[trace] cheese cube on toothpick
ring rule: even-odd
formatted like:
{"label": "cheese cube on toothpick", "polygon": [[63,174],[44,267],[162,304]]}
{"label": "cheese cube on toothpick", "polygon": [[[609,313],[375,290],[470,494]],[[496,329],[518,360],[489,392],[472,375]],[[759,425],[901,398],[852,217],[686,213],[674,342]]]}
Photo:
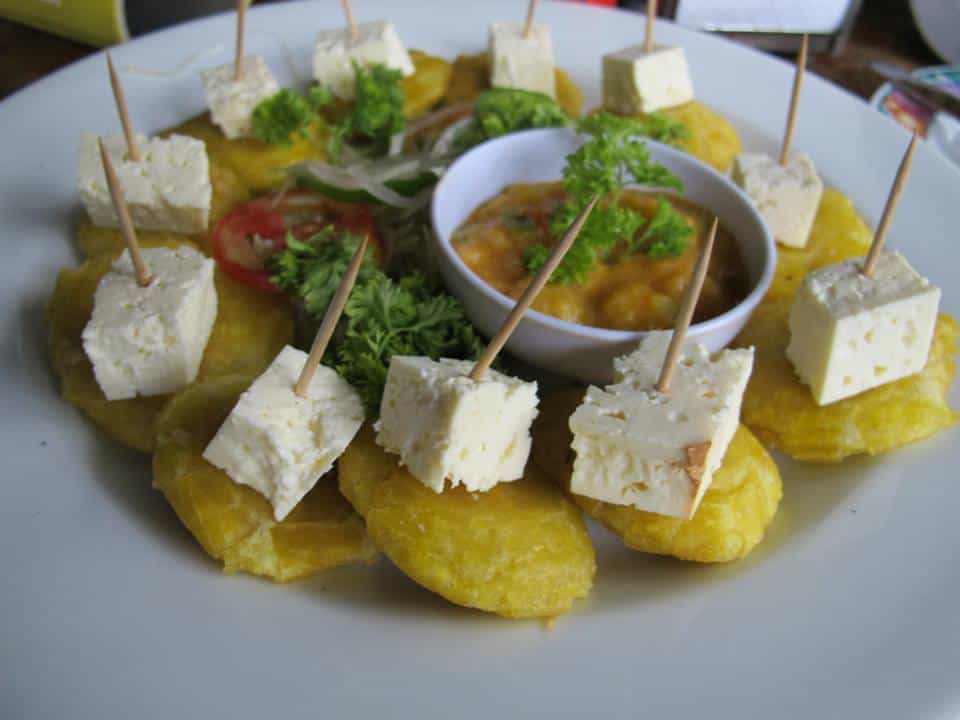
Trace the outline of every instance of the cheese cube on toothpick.
{"label": "cheese cube on toothpick", "polygon": [[120,226],[128,247],[101,280],[95,292],[92,315],[82,334],[83,348],[93,367],[94,375],[106,398],[112,400],[171,393],[184,387],[195,379],[217,314],[217,297],[214,281],[214,262],[189,246],[140,250],[115,172],[105,148],[101,145],[108,186],[120,217]]}
{"label": "cheese cube on toothpick", "polygon": [[376,441],[389,452],[397,454],[413,476],[437,493],[461,485],[471,492],[485,492],[501,482],[510,482],[522,477],[531,447],[530,427],[537,414],[537,383],[521,381],[488,368],[572,244],[596,202],[596,197],[581,213],[555,247],[547,261],[530,283],[499,330],[476,363],[446,359],[435,361],[424,357],[394,356],[391,360],[378,423]]}
{"label": "cheese cube on toothpick", "polygon": [[647,334],[636,351],[615,361],[616,382],[603,389],[591,387],[568,423],[574,436],[572,447],[576,454],[570,488],[574,493],[614,504],[631,506],[644,511],[681,518],[692,517],[720,465],[739,422],[741,401],[752,368],[753,350],[725,350],[712,357],[702,345],[685,346],[668,396],[654,388],[672,334],[668,330]]}
{"label": "cheese cube on toothpick", "polygon": [[99,283],[94,296],[94,309],[82,335],[84,349],[93,366],[94,374],[106,398],[112,400],[166,394],[179,390],[195,380],[217,313],[217,297],[214,285],[214,261],[187,245],[173,249],[157,248],[142,250],[143,259],[150,271],[151,281],[146,287],[139,286],[130,253],[126,249]]}
{"label": "cheese cube on toothpick", "polygon": [[263,58],[256,55],[244,56],[244,31],[247,0],[237,0],[237,11],[236,40],[234,60],[229,64],[209,69],[201,73],[212,121],[219,126],[227,138],[232,139],[252,136],[252,117],[256,106],[279,91],[279,86]]}
{"label": "cheese cube on toothpick", "polygon": [[385,20],[357,24],[351,28],[321,31],[317,36],[313,60],[314,79],[321,85],[329,88],[332,93],[341,99],[352,100],[355,94],[355,72],[353,63],[363,66],[382,64],[402,72],[404,76],[411,76],[415,70],[412,59],[401,41],[393,24]]}
{"label": "cheese cube on toothpick", "polygon": [[[110,80],[124,135],[102,139],[125,197],[125,205],[136,227],[152,230],[168,230],[176,233],[193,234],[205,231],[208,223],[212,194],[206,145],[201,141],[190,137],[175,135],[165,138],[148,139],[134,131],[118,75],[108,52],[106,56]],[[110,190],[105,182],[104,156],[94,135],[86,132],[81,138],[78,178],[79,193],[93,224],[104,227],[120,227],[120,220]]]}
{"label": "cheese cube on toothpick", "polygon": [[606,109],[615,113],[628,115],[653,112],[689,102],[695,98],[694,90],[683,48],[653,44],[653,32],[657,3],[653,0],[647,2],[646,36],[644,45],[632,46],[603,56],[603,102]]}
{"label": "cheese cube on toothpick", "polygon": [[219,126],[227,138],[233,139],[251,136],[253,111],[260,103],[276,94],[280,88],[265,61],[261,56],[252,55],[243,57],[240,64],[241,73],[238,79],[235,74],[235,67],[233,63],[206,70],[201,74],[213,122]]}
{"label": "cheese cube on toothpick", "polygon": [[[165,230],[185,234],[201,233],[207,230],[212,194],[208,159],[204,142],[187,136],[173,135],[166,138],[148,138],[138,133],[135,137],[141,153],[141,160],[135,160],[130,156],[123,136],[111,136],[103,139],[116,170],[134,224],[138,229]],[[104,179],[104,168],[94,135],[86,132],[81,139],[78,181],[80,196],[93,224],[104,227],[119,227],[119,220]]]}
{"label": "cheese cube on toothpick", "polygon": [[804,35],[796,65],[785,130],[778,160],[762,153],[743,153],[735,158],[731,178],[750,196],[777,242],[787,247],[802,248],[806,246],[816,217],[824,186],[809,155],[791,155],[791,147],[808,48],[808,37]]}
{"label": "cheese cube on toothpick", "polygon": [[549,27],[538,24],[531,24],[527,33],[523,24],[514,22],[498,22],[490,24],[489,49],[491,65],[491,83],[493,87],[519,89],[538,92],[556,99],[556,91],[554,57]]}
{"label": "cheese cube on toothpick", "polygon": [[751,198],[775,239],[786,247],[805,248],[812,229],[823,193],[823,184],[817,173],[811,158],[807,155],[792,155],[784,165],[764,153],[742,153],[735,158],[731,177]]}
{"label": "cheese cube on toothpick", "polygon": [[537,382],[525,382],[491,370],[478,382],[468,377],[474,362],[443,359],[436,361],[423,357],[394,356],[391,361],[377,429],[377,442],[390,452],[397,454],[413,475],[437,493],[443,492],[447,480],[451,488],[462,485],[471,492],[487,491],[498,483],[519,479],[523,474],[531,446],[530,427],[537,414]]}
{"label": "cheese cube on toothpick", "polygon": [[362,404],[356,392],[331,367],[319,366],[304,397],[297,396],[294,388],[307,360],[307,353],[288,346],[284,348],[269,367],[240,397],[235,407],[204,451],[203,458],[223,470],[236,482],[254,488],[272,503],[276,520],[281,521],[329,470],[359,430],[364,418]]}
{"label": "cheese cube on toothpick", "polygon": [[683,343],[706,272],[717,227],[716,219],[687,288],[673,332],[652,332],[645,336],[637,350],[614,361],[615,383],[603,388],[591,387],[568,423],[573,434],[572,448],[576,454],[570,488],[572,492],[609,503],[630,506],[644,511],[681,518],[692,518],[720,465],[738,426],[742,398],[753,364],[753,349],[725,350],[712,356],[702,345]]}
{"label": "cheese cube on toothpick", "polygon": [[320,364],[358,274],[369,241],[365,236],[354,255],[328,308],[309,354],[287,345],[268,368],[240,397],[236,405],[204,451],[203,458],[224,471],[236,482],[253,488],[271,502],[276,520],[282,521],[333,465],[355,436],[364,421],[363,405],[357,392],[331,368]]}
{"label": "cheese cube on toothpick", "polygon": [[862,258],[853,259],[812,272],[804,280],[795,297],[789,320],[791,339],[786,352],[799,376],[809,386],[817,405],[825,405],[921,371],[926,364],[934,332],[941,291],[917,273],[899,253],[885,251],[879,256],[873,277],[862,274]]}
{"label": "cheese cube on toothpick", "polygon": [[802,381],[809,386],[817,405],[826,405],[921,371],[926,364],[934,333],[941,291],[918,274],[900,254],[883,250],[887,229],[907,175],[917,140],[915,136],[903,159],[868,257],[849,260],[814,271],[805,278],[795,297],[789,320],[791,338],[786,353]]}

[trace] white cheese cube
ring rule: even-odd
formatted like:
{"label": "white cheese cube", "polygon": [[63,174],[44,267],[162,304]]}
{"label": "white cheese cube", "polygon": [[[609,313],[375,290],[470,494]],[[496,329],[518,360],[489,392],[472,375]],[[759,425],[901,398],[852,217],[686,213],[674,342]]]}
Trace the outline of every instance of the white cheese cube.
{"label": "white cheese cube", "polygon": [[92,315],[82,334],[83,347],[92,365],[97,382],[108,400],[167,394],[181,389],[195,379],[217,315],[217,297],[214,281],[215,262],[190,247],[183,246],[174,249],[162,248],[145,249],[141,251],[151,278],[150,284],[144,288],[138,284],[129,252],[125,250],[101,280],[96,290]]}
{"label": "white cheese cube", "polygon": [[648,113],[686,103],[694,99],[694,90],[683,47],[656,46],[649,54],[642,46],[634,46],[603,56],[603,106],[611,112],[628,115],[640,113]]}
{"label": "white cheese cube", "polygon": [[658,393],[655,388],[672,334],[668,331],[647,334],[636,351],[615,361],[615,383],[603,389],[590,386],[582,403],[569,420],[576,455],[571,482],[571,492],[610,503],[630,506],[653,513],[682,518],[692,517],[722,461],[728,446],[738,427],[742,397],[753,365],[753,349],[725,350],[712,357],[702,345],[687,345],[675,369],[669,394]]}
{"label": "white cheese cube", "polygon": [[470,492],[484,492],[499,483],[520,479],[531,448],[530,427],[537,414],[537,385],[490,370],[479,383],[468,378],[473,362],[444,359],[437,362],[425,357],[394,356],[391,360],[378,423],[376,441],[388,451],[398,455],[411,474],[437,493],[441,493],[447,480],[451,488],[461,484]]}
{"label": "white cheese cube", "polygon": [[248,137],[252,136],[252,118],[254,109],[263,101],[271,97],[281,89],[262,56],[246,56],[242,59],[240,80],[235,80],[233,63],[212,68],[202,72],[202,79],[213,122],[221,128],[225,136],[230,139]]}
{"label": "white cheese cube", "polygon": [[382,64],[402,72],[404,76],[411,76],[415,70],[412,59],[401,41],[393,24],[386,20],[357,24],[358,35],[355,39],[348,28],[320,32],[316,41],[313,62],[314,78],[319,84],[328,88],[336,96],[351,101],[355,95],[354,71],[353,63],[363,66]]}
{"label": "white cheese cube", "polygon": [[791,157],[784,167],[774,158],[762,153],[744,153],[736,156],[731,177],[752,199],[776,240],[785,246],[801,248],[806,246],[817,213],[823,190],[823,185],[809,156],[797,155]]}
{"label": "white cheese cube", "polygon": [[320,365],[309,386],[306,399],[300,397],[293,391],[308,355],[288,345],[277,356],[269,367],[240,397],[236,405],[202,454],[206,460],[226,472],[235,482],[251,487],[271,502],[276,520],[282,521],[333,465],[355,436],[365,419],[362,403],[355,390],[331,368]]}
{"label": "white cheese cube", "polygon": [[489,52],[491,64],[491,83],[493,87],[512,88],[539,92],[556,99],[555,63],[550,32],[547,26],[534,24],[528,37],[523,36],[524,24],[512,22],[491,23],[489,34]]}
{"label": "white cheese cube", "polygon": [[[212,194],[208,159],[204,142],[193,138],[179,135],[151,139],[136,135],[142,159],[136,162],[129,158],[123,135],[105,137],[104,143],[116,170],[133,223],[138,228],[153,230],[168,230],[176,233],[191,234],[204,232],[207,228]],[[101,227],[118,227],[118,220],[109,191],[96,136],[85,132],[81,140],[78,184],[81,198],[92,221]]]}
{"label": "white cheese cube", "polygon": [[789,319],[791,337],[786,353],[802,381],[809,386],[818,405],[825,405],[919,372],[926,364],[934,333],[941,291],[917,273],[898,252],[883,252],[878,259],[873,276],[868,278],[861,271],[863,259],[852,259],[816,270],[807,276],[796,294]]}

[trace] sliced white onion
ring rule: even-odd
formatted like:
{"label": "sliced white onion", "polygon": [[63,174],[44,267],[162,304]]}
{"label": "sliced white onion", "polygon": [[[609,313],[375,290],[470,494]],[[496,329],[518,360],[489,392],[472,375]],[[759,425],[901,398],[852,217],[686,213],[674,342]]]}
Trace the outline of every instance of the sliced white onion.
{"label": "sliced white onion", "polygon": [[425,129],[442,122],[451,117],[472,112],[472,102],[465,101],[453,104],[422,116],[407,127],[404,133],[404,140],[413,136]]}
{"label": "sliced white onion", "polygon": [[474,120],[472,116],[461,119],[447,127],[438,138],[431,149],[430,154],[435,157],[451,156],[453,142],[460,130],[468,126]]}
{"label": "sliced white onion", "polygon": [[[306,177],[348,191],[362,190],[384,203],[398,208],[413,208],[421,206],[429,200],[430,188],[413,197],[406,197],[386,186],[384,181],[367,167],[357,164],[344,168],[317,161],[306,161],[290,167],[289,171],[296,177]],[[422,165],[418,160],[415,170],[419,171]]]}

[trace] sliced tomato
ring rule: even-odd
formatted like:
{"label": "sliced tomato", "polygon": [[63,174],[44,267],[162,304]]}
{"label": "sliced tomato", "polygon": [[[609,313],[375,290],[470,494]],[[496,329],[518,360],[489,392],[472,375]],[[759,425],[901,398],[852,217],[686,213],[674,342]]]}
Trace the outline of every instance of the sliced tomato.
{"label": "sliced tomato", "polygon": [[335,201],[312,192],[302,191],[287,191],[256,198],[239,206],[222,218],[214,228],[212,239],[213,255],[219,266],[234,279],[261,290],[271,292],[280,292],[270,281],[264,266],[265,258],[285,248],[288,231],[298,239],[308,239],[330,225],[357,235],[369,237],[378,257],[382,258],[383,252],[369,208],[364,204]]}

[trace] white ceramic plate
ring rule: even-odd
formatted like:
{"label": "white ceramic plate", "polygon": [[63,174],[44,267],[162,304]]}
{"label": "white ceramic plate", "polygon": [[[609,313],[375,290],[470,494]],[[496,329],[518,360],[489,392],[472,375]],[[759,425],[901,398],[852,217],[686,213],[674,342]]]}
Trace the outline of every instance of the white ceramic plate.
{"label": "white ceramic plate", "polygon": [[[746,562],[726,567],[702,567],[632,553],[598,529],[599,572],[593,595],[549,630],[537,622],[509,622],[454,607],[420,589],[389,567],[346,569],[287,586],[221,574],[183,529],[151,483],[147,459],[117,448],[60,401],[46,360],[42,310],[58,269],[76,261],[68,231],[79,202],[73,185],[79,132],[118,129],[102,58],[94,56],[0,103],[0,219],[3,254],[0,289],[2,447],[4,468],[0,482],[0,718],[177,718],[181,717],[428,718],[560,717],[779,718],[945,718],[960,715],[960,611],[958,433],[949,432],[883,459],[855,461],[827,469],[782,462],[786,497],[769,537]],[[795,144],[815,157],[826,181],[849,194],[868,219],[876,220],[907,139],[905,132],[841,90],[812,77],[806,82]],[[663,25],[658,39],[685,45],[699,96],[736,123],[748,147],[771,151],[778,144],[792,67],[737,45]],[[943,158],[921,147],[892,231],[893,243],[944,288],[943,308],[960,312],[960,287],[952,282],[960,257],[955,235],[960,173]],[[460,3],[366,0],[354,4],[362,20],[389,15],[408,44],[448,57],[482,49],[490,19],[523,16],[520,0]],[[597,102],[601,52],[642,40],[641,18],[572,4],[543,3],[540,18],[552,26],[559,61],[587,91],[588,105]],[[337,2],[255,7],[248,20],[250,50],[264,53],[288,83],[287,54],[305,78],[314,30],[342,23]],[[163,70],[220,44],[199,63],[226,61],[232,42],[232,18],[224,15],[150,36],[116,50],[117,65]],[[144,130],[160,129],[201,110],[203,97],[194,69],[176,78],[124,75],[134,118]]]}

